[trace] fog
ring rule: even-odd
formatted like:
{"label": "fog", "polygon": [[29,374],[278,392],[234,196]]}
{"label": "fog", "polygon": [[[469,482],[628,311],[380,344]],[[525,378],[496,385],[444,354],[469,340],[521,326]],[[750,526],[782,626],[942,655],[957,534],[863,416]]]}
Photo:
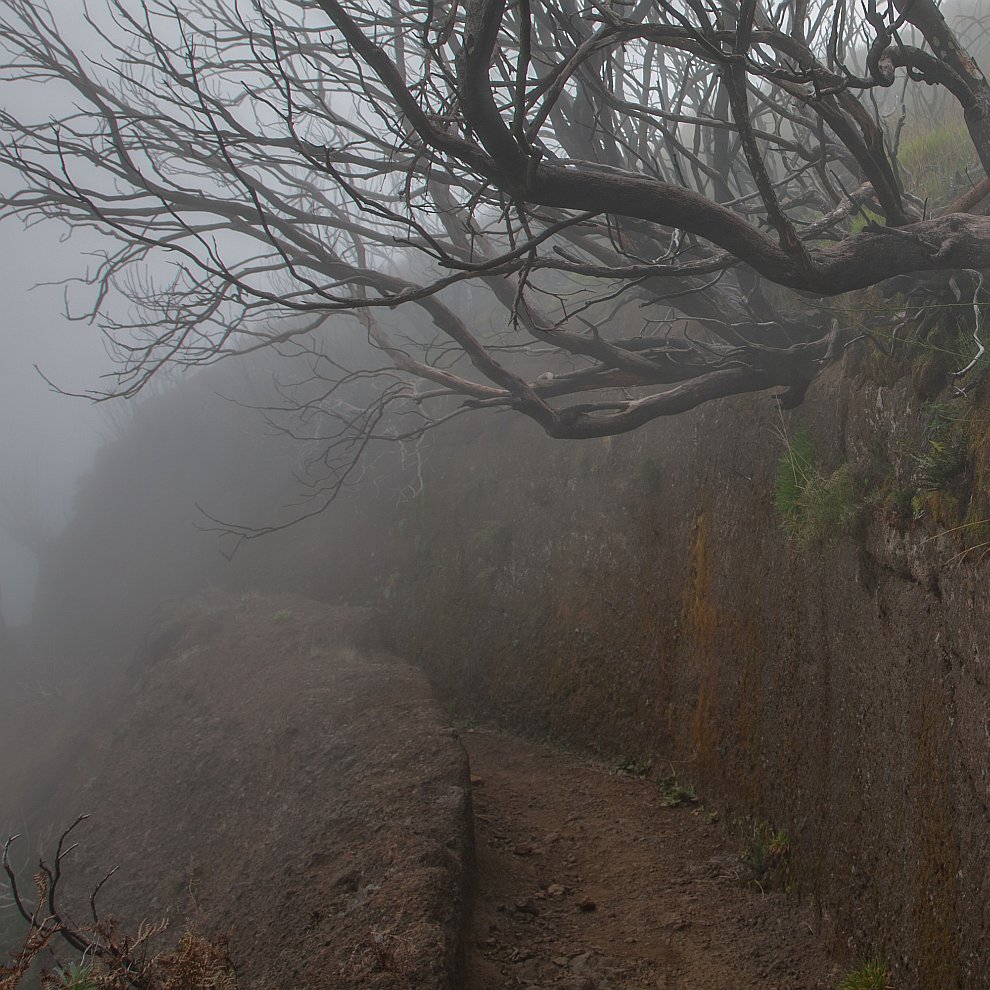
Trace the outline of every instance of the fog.
{"label": "fog", "polygon": [[0,488],[0,600],[5,620],[14,626],[28,619],[36,577],[38,540],[50,538],[64,525],[70,511],[75,483],[91,463],[105,429],[105,419],[98,406],[86,400],[57,394],[36,369],[65,391],[86,391],[109,366],[100,335],[94,327],[66,319],[62,286],[48,284],[78,273],[87,261],[81,254],[81,238],[60,243],[57,229],[50,225],[26,230],[7,222],[0,245],[0,263],[3,273],[3,310],[0,337],[0,462],[3,466]]}
{"label": "fog", "polygon": [[[954,901],[965,874],[939,844],[954,826],[942,767],[961,754],[982,770],[986,707],[929,690],[967,668],[949,669],[965,588],[915,572],[890,547],[911,546],[926,568],[948,534],[990,522],[990,455],[970,456],[960,427],[938,439],[918,407],[969,403],[951,348],[983,330],[984,274],[948,286],[964,315],[948,317],[948,292],[898,313],[846,273],[871,238],[902,238],[906,284],[956,243],[927,243],[906,220],[931,229],[979,173],[949,104],[884,88],[854,128],[821,111],[847,84],[825,94],[749,57],[754,20],[736,16],[736,54],[719,53],[727,27],[712,33],[710,84],[691,44],[651,63],[658,42],[632,39],[610,56],[583,42],[550,77],[549,37],[571,44],[544,4],[540,29],[479,68],[499,100],[514,93],[511,171],[486,151],[443,163],[439,149],[475,142],[471,104],[403,46],[433,37],[416,4],[396,5],[395,63],[421,87],[419,113],[366,88],[352,33],[309,33],[308,16],[333,4],[219,4],[195,4],[154,43],[100,48],[100,27],[58,7],[68,51],[88,49],[93,80],[122,71],[125,112],[45,65],[15,61],[0,123],[0,193],[36,184],[8,213],[53,218],[28,230],[8,219],[0,246],[0,674],[0,828],[58,836],[58,823],[93,812],[95,877],[124,862],[114,894],[151,918],[213,912],[269,956],[281,947],[266,911],[306,942],[291,964],[338,936],[349,966],[361,946],[343,927],[357,918],[381,964],[383,925],[417,913],[405,899],[378,924],[356,913],[387,895],[372,868],[394,872],[401,838],[420,832],[421,813],[367,805],[370,797],[415,794],[465,815],[464,848],[441,837],[410,857],[420,876],[470,853],[472,775],[441,705],[622,760],[599,783],[670,767],[661,814],[700,800],[676,763],[712,789],[713,811],[680,816],[713,833],[723,806],[784,858],[789,827],[827,900],[840,856],[853,863],[855,912],[890,892],[919,914]],[[540,870],[501,905],[479,948],[511,917],[545,933],[557,909],[567,932],[597,904],[545,873],[603,893],[627,875],[633,842],[644,893],[626,898],[646,938],[663,929],[643,913],[653,900],[668,918],[695,915],[651,894],[656,876],[729,879],[763,911],[765,888],[723,855],[655,870],[645,858],[658,818],[620,836],[608,823],[627,819],[574,782],[574,764],[559,776],[561,803],[536,826],[506,828],[477,846]],[[396,672],[406,659],[430,705],[422,736],[458,752],[433,792],[398,761],[414,691]],[[575,865],[593,810],[616,843],[615,868],[590,881]],[[874,648],[907,612],[932,651]],[[936,499],[917,466],[952,446],[963,450]],[[912,800],[931,821],[918,835],[920,870],[892,822],[912,823]],[[569,198],[572,181],[593,191],[652,189],[657,201]],[[534,980],[560,982],[581,956],[567,945]],[[345,965],[322,965],[331,982],[252,978],[250,986],[328,986]],[[496,828],[484,804],[513,760],[494,759],[478,822]],[[905,179],[887,159],[881,122],[902,141]],[[616,126],[598,83],[638,111]],[[764,981],[784,952],[746,950]],[[542,756],[530,778],[535,808],[549,792]],[[95,890],[83,867],[80,890],[102,939]],[[986,802],[958,832],[983,842]],[[28,23],[45,5],[3,0]],[[364,734],[342,737],[345,701]],[[966,484],[981,520],[961,523]],[[647,69],[639,106],[622,90]],[[747,72],[765,109],[746,111]],[[132,6],[167,22],[169,2]],[[468,17],[459,65],[475,57]],[[357,652],[380,681],[357,681]],[[851,252],[828,278],[834,246]],[[417,930],[402,944],[442,944]],[[966,876],[990,876],[976,855]],[[541,847],[503,838],[547,836]],[[337,772],[355,789],[337,798]],[[57,877],[45,895],[54,919]],[[804,41],[793,31],[780,59]],[[0,45],[22,36],[3,24]],[[466,15],[451,4],[450,31]]]}

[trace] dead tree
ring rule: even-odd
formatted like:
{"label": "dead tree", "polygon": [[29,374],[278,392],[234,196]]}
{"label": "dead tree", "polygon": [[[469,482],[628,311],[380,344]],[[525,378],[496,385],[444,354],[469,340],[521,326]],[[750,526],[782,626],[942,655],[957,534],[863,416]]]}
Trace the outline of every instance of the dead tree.
{"label": "dead tree", "polygon": [[[68,946],[85,971],[85,985],[104,990],[178,990],[204,985],[223,990],[236,990],[237,981],[226,938],[220,936],[208,939],[188,929],[171,951],[152,951],[156,939],[168,928],[166,922],[142,923],[134,934],[124,933],[113,920],[101,914],[96,901],[105,884],[117,871],[109,871],[89,895],[89,919],[81,924],[71,920],[62,899],[65,859],[78,847],[69,841],[74,831],[90,816],[82,815],[60,835],[52,862],[41,859],[34,880],[34,897],[29,900],[20,887],[9,853],[18,836],[7,838],[0,858],[12,903],[27,928],[21,945],[6,965],[0,962],[0,989],[16,990],[32,965],[59,941]],[[67,981],[55,973],[45,980],[45,986],[60,987]],[[71,966],[63,972],[73,973]]]}
{"label": "dead tree", "polygon": [[[76,286],[77,317],[98,320],[120,359],[116,379],[102,396],[132,396],[167,365],[198,365],[264,348],[305,356],[307,370],[285,396],[300,435],[317,444],[317,508],[334,496],[370,443],[418,438],[439,422],[475,409],[509,408],[532,418],[552,437],[576,439],[618,434],[720,397],[772,389],[791,405],[859,330],[827,299],[903,275],[990,267],[990,218],[971,212],[990,188],[990,86],[934,0],[781,0],[604,0],[514,0],[102,0],[72,36],[35,0],[0,0],[0,43],[7,54],[4,77],[22,108],[25,87],[46,87],[35,112],[2,111],[3,216],[97,231],[103,247]],[[898,158],[900,139],[912,129],[913,91],[941,92],[973,151],[963,188],[931,202]]]}

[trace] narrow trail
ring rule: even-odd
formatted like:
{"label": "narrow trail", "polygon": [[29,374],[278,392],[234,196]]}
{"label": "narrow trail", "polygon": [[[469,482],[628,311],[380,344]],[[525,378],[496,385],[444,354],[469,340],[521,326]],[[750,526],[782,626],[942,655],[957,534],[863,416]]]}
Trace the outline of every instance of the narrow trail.
{"label": "narrow trail", "polygon": [[475,911],[469,940],[465,990],[503,990],[520,987],[570,990],[832,990],[842,974],[821,944],[815,917],[780,894],[764,890],[748,876],[728,832],[699,806],[667,808],[656,785],[639,778],[609,773],[607,769],[550,748],[485,731],[470,730],[461,734],[472,766],[479,878]]}

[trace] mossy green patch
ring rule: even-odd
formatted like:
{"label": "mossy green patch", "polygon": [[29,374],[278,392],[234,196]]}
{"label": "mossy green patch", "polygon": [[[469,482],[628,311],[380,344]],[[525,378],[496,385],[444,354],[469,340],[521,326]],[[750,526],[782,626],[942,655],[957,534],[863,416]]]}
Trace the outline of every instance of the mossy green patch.
{"label": "mossy green patch", "polygon": [[828,545],[853,532],[860,517],[863,502],[856,481],[848,464],[841,465],[832,473],[826,474],[821,470],[809,433],[802,429],[789,438],[785,437],[785,450],[778,463],[775,497],[775,504],[783,526],[789,537],[800,545]]}

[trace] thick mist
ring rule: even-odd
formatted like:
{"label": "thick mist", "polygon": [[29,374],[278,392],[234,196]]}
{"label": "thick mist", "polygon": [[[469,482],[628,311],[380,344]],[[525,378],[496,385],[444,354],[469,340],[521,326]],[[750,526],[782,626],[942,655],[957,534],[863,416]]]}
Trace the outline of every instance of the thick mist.
{"label": "thick mist", "polygon": [[77,274],[86,264],[81,237],[60,244],[56,228],[50,225],[24,230],[9,222],[0,241],[0,265],[4,274],[2,329],[0,333],[0,508],[0,601],[4,617],[10,626],[24,622],[29,615],[36,577],[37,555],[65,524],[78,478],[89,467],[105,429],[105,419],[96,404],[56,393],[35,367],[65,391],[82,391],[92,386],[109,365],[96,327],[67,320],[64,311],[62,287],[46,283]]}

